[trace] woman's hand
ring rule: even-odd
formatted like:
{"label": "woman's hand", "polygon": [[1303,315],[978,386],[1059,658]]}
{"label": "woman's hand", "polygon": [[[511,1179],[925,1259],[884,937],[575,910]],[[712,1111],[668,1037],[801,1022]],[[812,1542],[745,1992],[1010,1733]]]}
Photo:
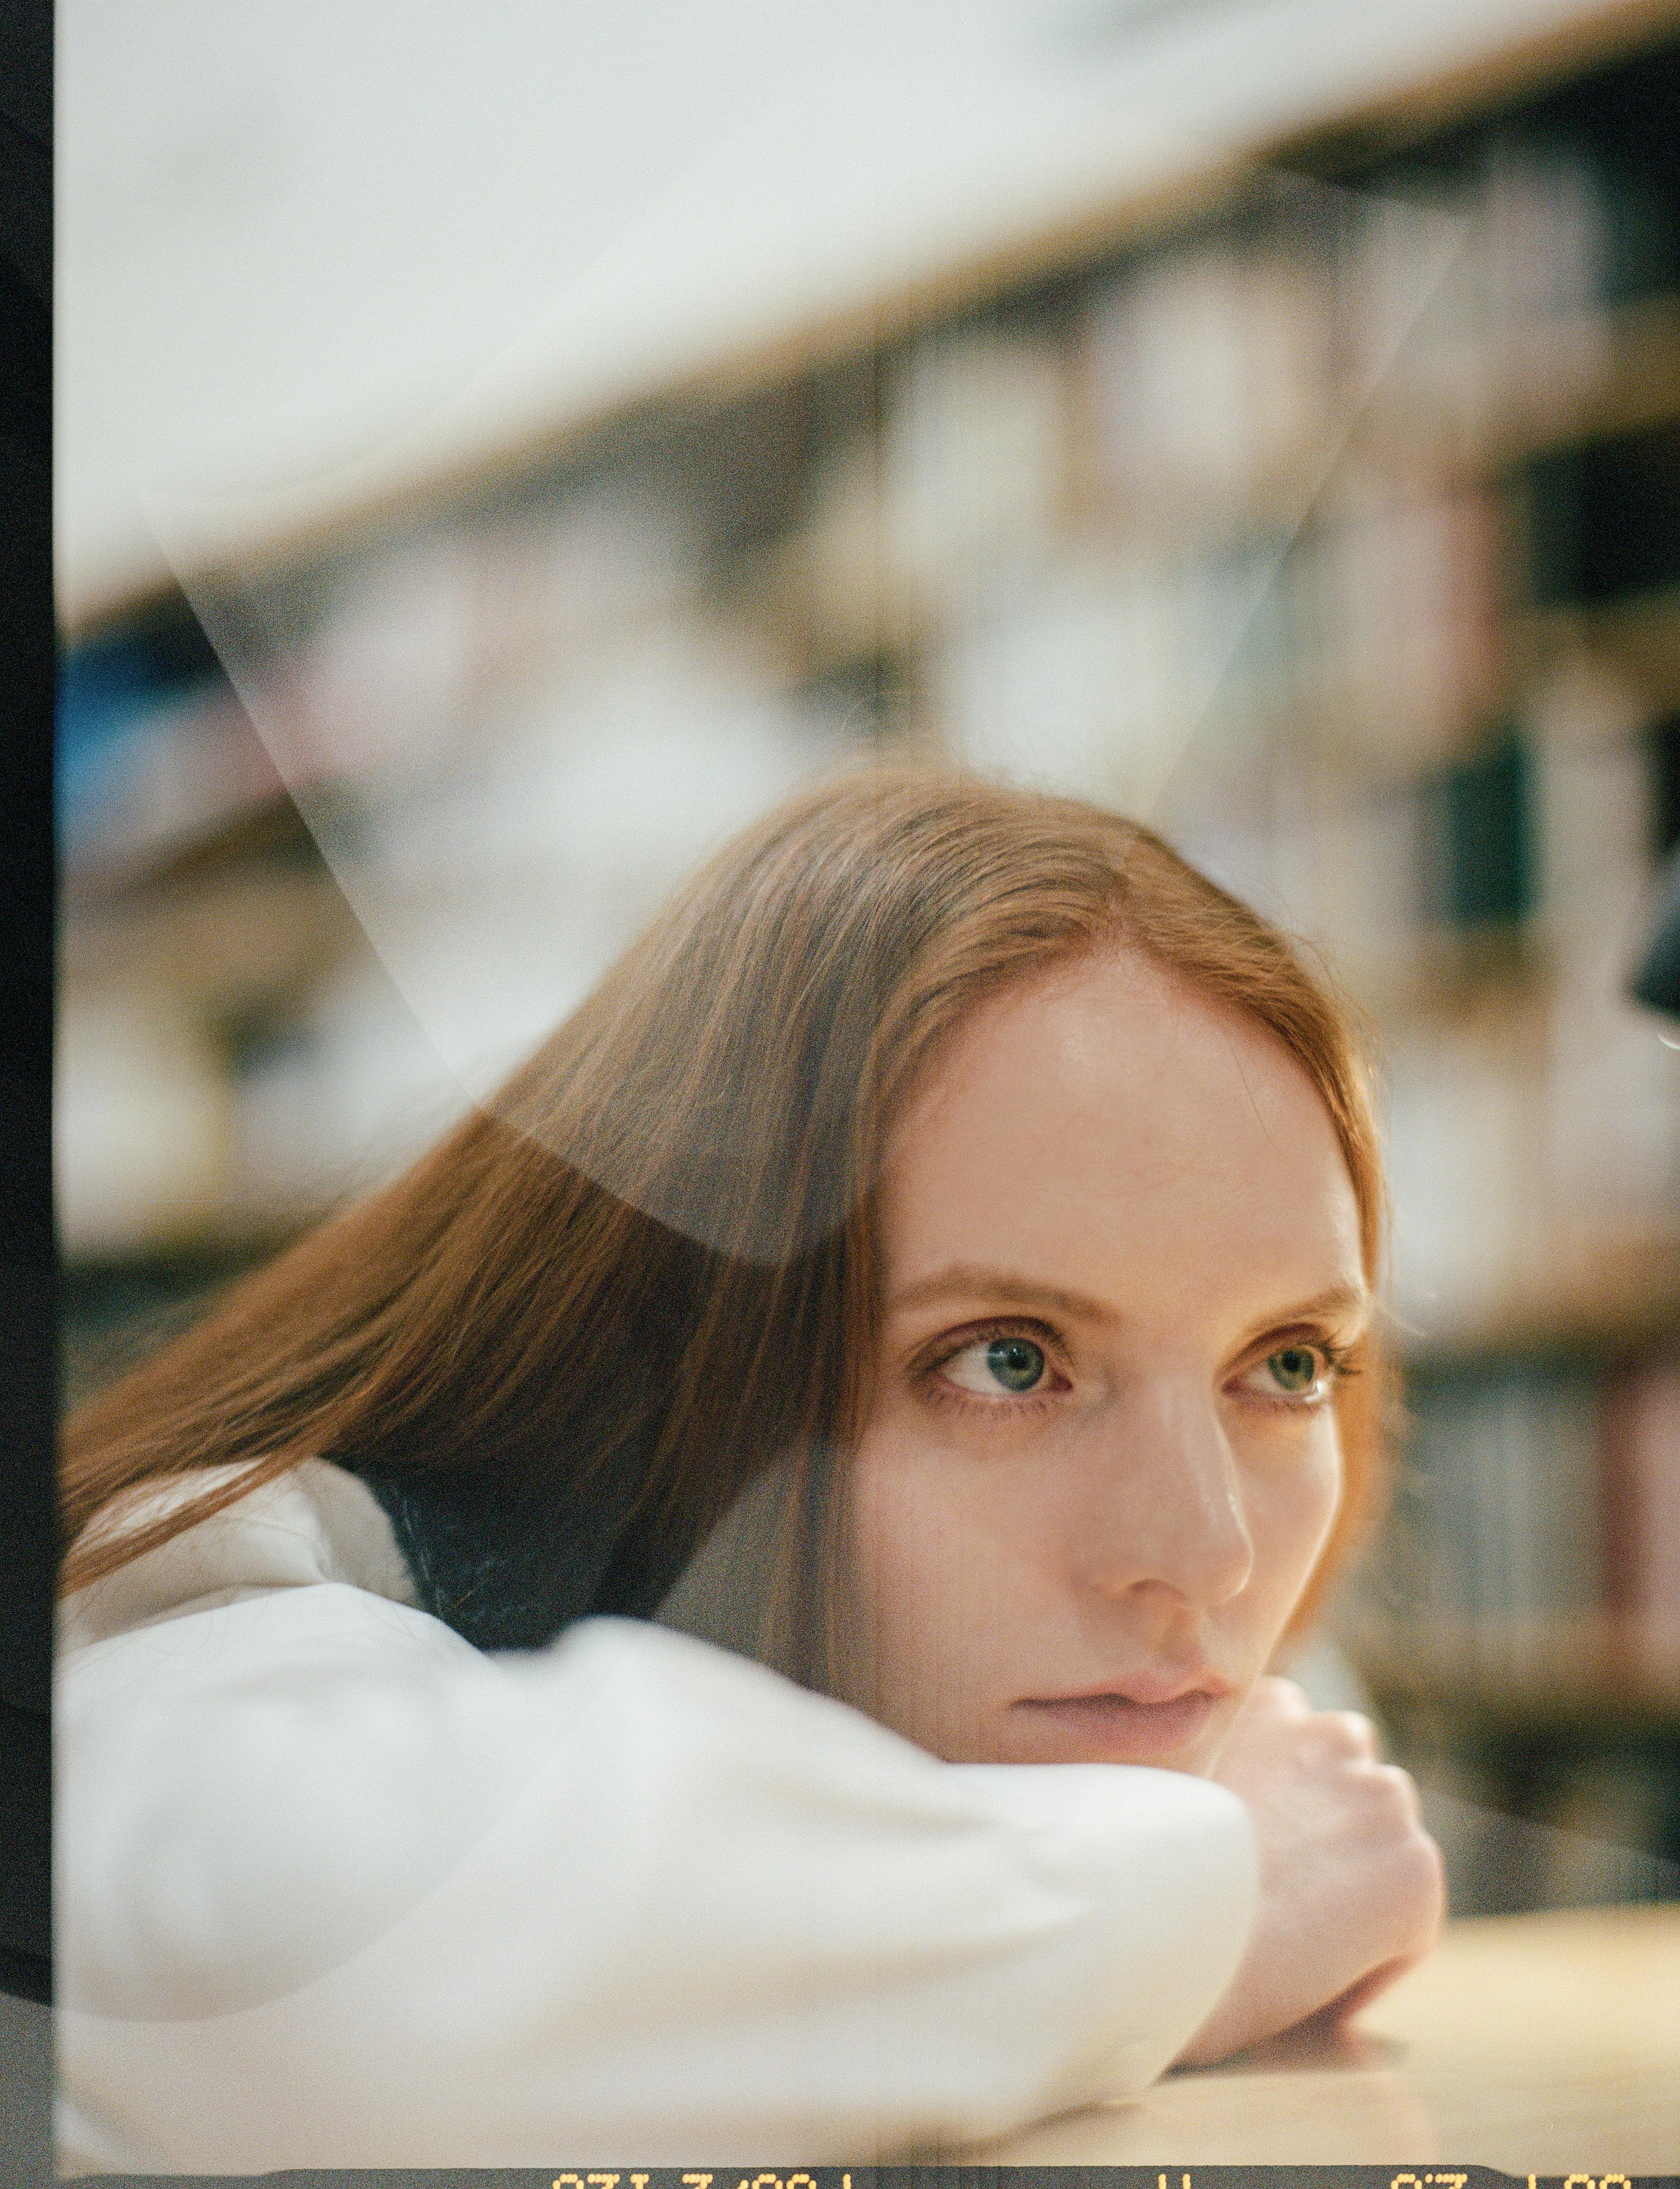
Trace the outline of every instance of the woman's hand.
{"label": "woman's hand", "polygon": [[1250,1811],[1259,1852],[1260,1901],[1253,1931],[1236,1974],[1213,2013],[1180,2054],[1178,2065],[1206,2066],[1318,2013],[1339,2020],[1361,2006],[1428,1952],[1438,1935],[1445,1905],[1440,1853],[1421,1824],[1415,1789],[1406,1773],[1379,1762],[1371,1722],[1354,1712],[1316,1712],[1293,1682],[1261,1679],[1240,1714],[1213,1776],[1242,1796]]}

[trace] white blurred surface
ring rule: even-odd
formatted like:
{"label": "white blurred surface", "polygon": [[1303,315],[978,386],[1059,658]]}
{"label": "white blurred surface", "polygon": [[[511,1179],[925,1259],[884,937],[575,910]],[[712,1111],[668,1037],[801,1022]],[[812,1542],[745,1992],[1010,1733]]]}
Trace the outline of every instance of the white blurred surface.
{"label": "white blurred surface", "polygon": [[1090,6],[1069,0],[717,0],[702,10],[658,0],[566,8],[530,0],[467,8],[450,0],[291,0],[282,8],[205,0],[65,0],[58,13],[57,459],[60,608],[71,627],[167,580],[172,563],[210,563],[353,516],[373,503],[816,327],[1240,155],[1287,133],[1592,17],[1579,0],[1422,0],[1372,8],[1355,0],[1223,0],[1220,5]]}

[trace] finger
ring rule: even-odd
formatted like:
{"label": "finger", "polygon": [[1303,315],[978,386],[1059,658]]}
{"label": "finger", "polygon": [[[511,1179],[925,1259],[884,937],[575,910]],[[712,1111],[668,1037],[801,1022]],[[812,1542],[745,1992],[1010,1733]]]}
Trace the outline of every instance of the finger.
{"label": "finger", "polygon": [[1334,1722],[1338,1731],[1352,1753],[1375,1760],[1378,1753],[1379,1744],[1376,1728],[1370,1717],[1355,1711],[1344,1710],[1325,1714]]}
{"label": "finger", "polygon": [[1376,1730],[1370,1718],[1352,1711],[1312,1712],[1309,1727],[1303,1729],[1309,1735],[1315,1752],[1327,1760],[1376,1763],[1378,1751]]}
{"label": "finger", "polygon": [[1422,1830],[1422,1817],[1417,1790],[1411,1774],[1399,1765],[1378,1763],[1372,1775],[1382,1786],[1399,1813],[1411,1827]]}
{"label": "finger", "polygon": [[1445,1919],[1447,1900],[1444,1861],[1436,1841],[1420,1828],[1410,1835],[1405,1853],[1409,1887],[1417,1915],[1411,1942],[1417,1956],[1428,1950],[1439,1937]]}

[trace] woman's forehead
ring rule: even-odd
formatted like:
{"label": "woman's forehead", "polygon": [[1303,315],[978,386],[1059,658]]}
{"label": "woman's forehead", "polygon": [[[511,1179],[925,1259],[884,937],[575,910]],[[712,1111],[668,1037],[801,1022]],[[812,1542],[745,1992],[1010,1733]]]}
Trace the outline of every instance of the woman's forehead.
{"label": "woman's forehead", "polygon": [[960,1028],[926,1074],[891,1142],[885,1184],[885,1251],[895,1287],[927,1281],[940,1264],[1030,1265],[1037,1277],[1087,1292],[1131,1282],[1303,1281],[1309,1293],[1360,1276],[1358,1209],[1339,1142],[1324,1102],[1300,1063],[1255,1019],[1195,991],[1132,953],[1115,952],[1053,970],[989,1000]]}

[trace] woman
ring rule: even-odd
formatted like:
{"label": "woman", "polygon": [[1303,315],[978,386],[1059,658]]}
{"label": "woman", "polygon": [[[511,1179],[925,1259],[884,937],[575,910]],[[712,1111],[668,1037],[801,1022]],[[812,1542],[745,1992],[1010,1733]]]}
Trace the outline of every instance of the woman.
{"label": "woman", "polygon": [[1371,1507],[1381,1377],[1371,1321],[1382,1199],[1372,1119],[1343,1019],[1282,940],[1139,827],[1080,804],[926,772],[879,771],[806,792],[721,851],[504,1091],[398,1181],[311,1236],[68,1425],[58,1855],[64,2156],[71,2165],[235,2171],[286,2166],[842,2161],[977,2140],[1356,2003],[1428,1948],[1440,1915],[1440,1868],[1403,1776],[1377,1764],[1363,1722],[1315,1713],[1264,1667],[1312,1610]]}

